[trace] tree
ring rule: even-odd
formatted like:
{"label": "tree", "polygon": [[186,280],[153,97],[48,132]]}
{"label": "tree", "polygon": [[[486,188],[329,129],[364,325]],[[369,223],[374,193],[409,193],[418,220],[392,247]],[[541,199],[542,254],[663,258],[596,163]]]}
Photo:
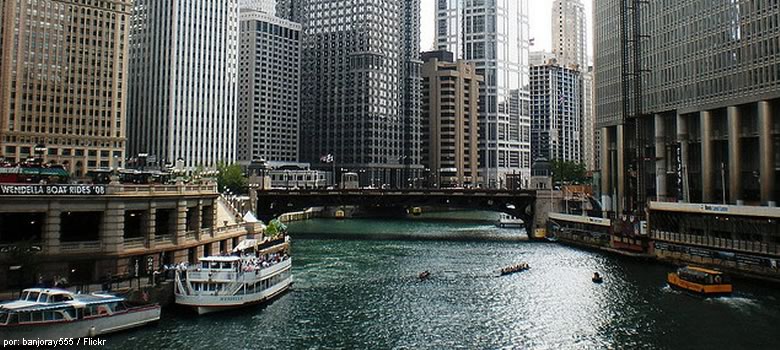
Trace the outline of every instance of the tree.
{"label": "tree", "polygon": [[238,164],[227,165],[224,163],[220,162],[217,166],[218,173],[217,178],[218,187],[220,192],[227,190],[229,190],[234,193],[245,193],[247,184],[246,179],[241,168]]}
{"label": "tree", "polygon": [[275,219],[270,221],[265,231],[265,236],[269,237],[273,240],[282,234],[285,234],[287,230],[287,226],[277,219]]}
{"label": "tree", "polygon": [[584,164],[570,161],[552,160],[553,177],[553,181],[557,183],[580,184],[588,183],[587,172]]}

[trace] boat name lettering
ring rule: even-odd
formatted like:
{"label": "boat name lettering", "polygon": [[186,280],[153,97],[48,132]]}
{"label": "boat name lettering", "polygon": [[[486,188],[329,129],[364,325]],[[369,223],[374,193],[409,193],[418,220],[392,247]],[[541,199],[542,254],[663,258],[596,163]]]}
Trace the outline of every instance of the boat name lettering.
{"label": "boat name lettering", "polygon": [[240,301],[241,299],[241,297],[222,297],[221,296],[220,301]]}
{"label": "boat name lettering", "polygon": [[9,185],[0,185],[0,195],[66,195],[70,196],[75,195],[83,195],[87,196],[96,195],[104,195],[106,192],[106,187],[102,185],[20,185],[13,184]]}

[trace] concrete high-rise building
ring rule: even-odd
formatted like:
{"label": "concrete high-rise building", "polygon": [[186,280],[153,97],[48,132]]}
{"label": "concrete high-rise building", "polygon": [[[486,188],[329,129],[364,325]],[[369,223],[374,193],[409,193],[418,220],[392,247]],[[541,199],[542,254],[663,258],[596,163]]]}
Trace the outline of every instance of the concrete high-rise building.
{"label": "concrete high-rise building", "polygon": [[300,161],[318,164],[322,156],[333,155],[336,169],[359,173],[361,183],[365,185],[401,187],[408,183],[407,179],[421,176],[419,140],[420,136],[419,20],[420,0],[391,1],[385,0],[308,0],[303,2],[302,103]]}
{"label": "concrete high-rise building", "polygon": [[238,56],[238,0],[207,1],[172,0],[167,1],[135,0],[130,41],[130,67],[128,111],[129,157],[145,154],[156,159],[156,164],[161,165],[182,159],[186,167],[191,169],[198,166],[211,167],[220,162],[232,163],[236,156],[237,83]]}
{"label": "concrete high-rise building", "polygon": [[0,122],[0,157],[15,161],[22,161],[32,157],[65,165],[68,170],[82,176],[88,168],[122,166],[125,158],[125,119],[129,24],[132,2],[123,0],[88,3],[81,1],[36,1],[0,0]]}
{"label": "concrete high-rise building", "polygon": [[276,4],[273,0],[256,0],[249,3],[242,3],[240,9],[240,32],[238,125],[237,157],[239,161],[250,162],[257,159],[264,159],[269,161],[297,162],[298,158],[300,104],[300,71],[301,43],[300,39],[301,25],[274,16]]}
{"label": "concrete high-rise building", "polygon": [[454,187],[475,186],[481,182],[478,165],[478,126],[479,87],[483,80],[476,72],[474,65],[461,60],[454,62],[452,53],[444,51],[424,52],[422,56],[424,63],[422,69],[423,86],[422,93],[423,98],[422,157],[423,166],[431,170],[432,177],[427,180],[438,187]]}
{"label": "concrete high-rise building", "polygon": [[582,162],[586,167],[587,170],[591,171],[598,170],[596,160],[598,152],[598,147],[597,136],[595,130],[595,113],[594,96],[593,67],[591,66],[581,72],[582,88],[582,150]]}
{"label": "concrete high-rise building", "polygon": [[557,56],[559,64],[566,66],[575,66],[581,71],[586,71],[588,66],[587,23],[584,6],[581,0],[557,0],[553,2],[552,23],[553,53]]}
{"label": "concrete high-rise building", "polygon": [[[628,212],[641,211],[646,200],[774,205],[780,196],[777,170],[780,165],[780,134],[780,117],[776,117],[780,103],[780,28],[780,9],[773,0],[759,0],[747,2],[718,2],[697,0],[639,3],[635,1],[595,0],[595,73],[597,124],[601,132],[602,197],[607,211]],[[641,32],[632,32],[634,14],[639,20]]]}
{"label": "concrete high-rise building", "polygon": [[480,161],[485,183],[489,187],[505,187],[507,173],[521,173],[523,187],[527,186],[530,176],[531,159],[529,93],[529,45],[528,0],[502,1],[451,1],[437,1],[436,37],[435,42],[437,49],[454,52],[456,57],[475,64],[478,72],[485,80],[480,92]]}
{"label": "concrete high-rise building", "polygon": [[554,53],[546,51],[533,51],[529,53],[529,66],[540,65],[544,65],[549,63],[553,60],[557,63],[557,57]]}
{"label": "concrete high-rise building", "polygon": [[531,105],[532,127],[531,133],[532,145],[532,151],[534,159],[541,158],[579,163],[582,161],[582,125],[583,121],[582,84],[581,72],[572,66],[564,66],[557,64],[555,60],[551,60],[547,64],[531,66]]}

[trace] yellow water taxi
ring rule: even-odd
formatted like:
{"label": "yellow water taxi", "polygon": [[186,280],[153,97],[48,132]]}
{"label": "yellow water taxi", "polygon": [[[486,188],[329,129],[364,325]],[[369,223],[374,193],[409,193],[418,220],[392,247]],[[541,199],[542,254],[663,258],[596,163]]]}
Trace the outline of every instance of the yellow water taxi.
{"label": "yellow water taxi", "polygon": [[698,267],[689,266],[681,268],[674,272],[668,274],[668,282],[671,287],[707,296],[728,295],[732,293],[733,289],[730,278],[719,271]]}

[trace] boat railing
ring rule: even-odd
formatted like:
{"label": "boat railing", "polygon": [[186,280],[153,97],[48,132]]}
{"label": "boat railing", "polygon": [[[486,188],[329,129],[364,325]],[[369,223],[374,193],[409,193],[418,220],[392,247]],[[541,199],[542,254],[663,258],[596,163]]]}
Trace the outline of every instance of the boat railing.
{"label": "boat railing", "polygon": [[207,270],[199,271],[190,271],[187,273],[189,280],[204,281],[231,281],[235,280],[238,276],[238,272],[234,271],[221,271]]}
{"label": "boat railing", "polygon": [[257,278],[262,278],[274,274],[283,269],[289,267],[291,263],[291,259],[287,259],[268,267],[263,268],[258,270],[237,272],[232,270],[228,271],[210,270],[200,270],[196,269],[188,271],[188,279],[191,281],[232,281],[253,274]]}
{"label": "boat railing", "polygon": [[286,259],[269,267],[261,269],[258,277],[262,278],[266,277],[266,276],[274,274],[283,269],[290,266],[291,262],[291,259]]}

